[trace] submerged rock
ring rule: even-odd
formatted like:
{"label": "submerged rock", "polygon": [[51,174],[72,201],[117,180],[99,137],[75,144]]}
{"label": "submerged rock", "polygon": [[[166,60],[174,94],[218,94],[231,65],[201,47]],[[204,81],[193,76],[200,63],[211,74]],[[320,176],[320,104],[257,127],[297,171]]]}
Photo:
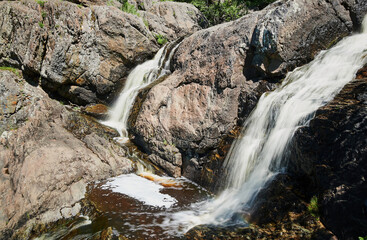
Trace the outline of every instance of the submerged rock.
{"label": "submerged rock", "polygon": [[[327,48],[359,26],[363,15],[367,10],[364,6],[364,1],[346,2],[341,3],[337,1],[331,3],[319,0],[306,1],[300,0],[281,0],[258,12],[254,12],[236,21],[219,25],[197,32],[183,41],[174,56],[172,67],[173,73],[163,82],[156,84],[145,94],[140,110],[131,116],[130,131],[135,137],[134,142],[153,155],[152,160],[173,175],[178,176],[182,174],[191,178],[205,186],[212,186],[216,181],[210,180],[223,176],[218,170],[226,154],[218,155],[216,149],[232,131],[242,124],[256,104],[261,94],[273,88],[275,82],[283,78],[286,72],[309,61],[321,50]],[[214,165],[211,159],[216,159]]]}
{"label": "submerged rock", "polygon": [[78,213],[81,206],[75,203],[84,197],[87,182],[131,171],[133,170],[133,163],[125,157],[125,151],[113,142],[112,138],[119,135],[116,131],[101,125],[93,119],[76,112],[70,111],[64,106],[58,102],[49,98],[41,88],[30,85],[22,78],[9,71],[0,71],[0,174],[0,239],[10,239],[13,233],[22,227],[23,231],[36,222],[46,223],[62,218],[67,218]]}
{"label": "submerged rock", "polygon": [[[155,17],[147,20],[142,16],[124,12],[116,7],[101,4],[91,4],[87,7],[64,1],[39,1],[25,0],[23,1],[0,1],[0,19],[2,26],[0,33],[0,65],[9,65],[24,69],[26,74],[36,78],[40,77],[41,85],[50,91],[76,104],[85,105],[91,103],[108,103],[112,101],[124,83],[128,74],[132,68],[150,58],[157,52],[160,46],[156,39],[156,33],[169,40],[173,40],[193,33],[205,25],[197,23],[203,17],[194,6],[186,4],[182,5],[172,4],[171,11],[152,11],[148,13]],[[165,26],[164,30],[151,28],[150,25]],[[191,17],[186,13],[195,10],[195,16]],[[168,16],[176,13],[176,17]],[[186,22],[182,25],[181,20]]]}
{"label": "submerged rock", "polygon": [[333,100],[317,111],[309,126],[301,128],[296,132],[290,155],[289,170],[295,175],[299,182],[307,186],[306,191],[318,197],[321,219],[325,226],[333,232],[340,239],[356,239],[361,236],[367,236],[367,183],[365,179],[367,168],[367,142],[366,138],[367,132],[367,79],[359,75],[357,79],[347,84]]}

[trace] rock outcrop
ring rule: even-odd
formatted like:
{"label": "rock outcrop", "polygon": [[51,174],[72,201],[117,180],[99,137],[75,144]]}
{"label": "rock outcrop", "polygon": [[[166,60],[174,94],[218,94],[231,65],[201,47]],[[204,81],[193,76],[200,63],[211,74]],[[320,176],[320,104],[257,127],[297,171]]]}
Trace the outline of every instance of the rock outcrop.
{"label": "rock outcrop", "polygon": [[317,111],[309,126],[301,128],[296,132],[290,157],[289,170],[305,187],[306,191],[318,197],[321,219],[325,226],[333,232],[340,239],[356,239],[367,235],[367,184],[366,180],[367,162],[367,142],[366,138],[367,132],[367,79],[360,74],[357,79],[347,84],[339,94],[329,103]]}
{"label": "rock outcrop", "polygon": [[30,85],[21,77],[9,71],[0,70],[0,77],[0,193],[0,239],[10,239],[14,231],[38,221],[45,222],[54,221],[63,217],[67,218],[79,212],[81,206],[76,202],[85,196],[87,182],[131,171],[134,169],[132,162],[125,157],[125,151],[113,142],[112,138],[119,135],[116,131],[101,125],[91,118],[69,109],[58,102],[49,98],[41,88]]}
{"label": "rock outcrop", "polygon": [[320,239],[334,239],[335,237],[332,233],[325,228],[318,218],[311,215],[307,208],[307,203],[300,198],[296,193],[301,190],[300,186],[294,185],[290,177],[286,175],[279,175],[267,186],[266,190],[261,191],[258,196],[255,205],[252,209],[251,213],[245,215],[238,213],[235,219],[246,219],[250,226],[222,226],[200,225],[189,230],[185,235],[185,239],[212,239],[216,240],[223,239],[259,239],[263,240],[272,239],[285,239],[289,240],[298,239],[307,239],[311,240]]}
{"label": "rock outcrop", "polygon": [[[160,34],[170,40],[176,39],[191,34],[204,26],[203,17],[193,5],[185,5],[171,4],[168,12],[159,7],[149,12],[151,18],[145,18],[141,15],[136,15],[124,12],[113,6],[103,5],[103,1],[99,5],[91,3],[89,7],[68,2],[55,0],[49,1],[37,1],[25,0],[23,1],[0,1],[0,20],[1,24],[0,41],[0,65],[21,68],[29,75],[40,80],[42,86],[47,89],[72,102],[82,105],[93,103],[107,103],[111,102],[122,86],[130,70],[138,64],[153,56],[160,46],[156,40],[156,34]],[[185,24],[181,25],[176,19],[183,20]],[[194,11],[194,15],[189,15],[188,11]],[[159,29],[153,29],[156,24]]]}
{"label": "rock outcrop", "polygon": [[317,52],[330,46],[338,40],[360,26],[363,14],[366,13],[365,1],[335,1],[331,2],[320,0],[281,0],[258,12],[254,12],[236,21],[219,25],[198,32],[183,41],[174,56],[172,67],[173,73],[163,82],[154,86],[143,96],[144,100],[138,113],[130,116],[130,131],[135,137],[134,142],[151,154],[151,160],[164,168],[171,174],[177,176],[183,174],[207,187],[213,183],[213,170],[209,166],[216,160],[215,166],[220,165],[226,154],[215,150],[244,120],[255,106],[261,94],[273,88],[272,82],[277,82],[288,71],[311,60]]}

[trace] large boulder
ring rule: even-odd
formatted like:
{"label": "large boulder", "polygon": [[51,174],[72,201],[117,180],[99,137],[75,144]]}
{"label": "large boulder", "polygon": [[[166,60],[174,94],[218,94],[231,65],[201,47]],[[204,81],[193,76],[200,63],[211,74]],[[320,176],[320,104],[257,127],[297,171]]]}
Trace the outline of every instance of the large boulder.
{"label": "large boulder", "polygon": [[[188,19],[179,14],[186,14],[186,5],[181,12],[180,6],[171,7],[171,11],[163,11],[149,12],[156,17],[146,20],[143,16],[124,12],[116,7],[102,4],[92,4],[88,7],[64,1],[39,1],[26,0],[22,1],[0,1],[0,19],[2,26],[0,33],[0,65],[9,65],[24,69],[29,76],[38,80],[41,76],[41,86],[72,102],[83,105],[96,102],[107,103],[111,102],[122,86],[128,74],[132,68],[150,58],[157,52],[160,46],[156,40],[156,34],[166,34],[169,41],[191,34],[202,27],[197,22],[203,17],[192,4],[189,8],[195,8],[195,16]],[[148,27],[156,24],[155,20],[160,25],[165,26],[165,32]],[[178,21],[172,22],[172,16],[168,16],[175,14]],[[180,23],[181,18],[186,19],[185,25]]]}
{"label": "large boulder", "polygon": [[81,207],[77,202],[84,197],[86,186],[89,181],[101,179],[134,170],[133,163],[125,157],[125,151],[111,139],[119,134],[110,128],[104,127],[94,120],[79,113],[68,109],[60,103],[49,98],[43,90],[29,84],[21,77],[9,71],[0,71],[0,193],[0,239],[10,239],[16,229],[28,227],[31,223],[55,221],[60,218],[67,218],[77,214]]}
{"label": "large boulder", "polygon": [[173,2],[167,1],[162,2],[152,1],[144,1],[146,2],[150,2],[149,7],[146,7],[146,11],[138,11],[145,20],[149,28],[155,35],[159,35],[163,36],[169,40],[174,40],[183,37],[188,36],[197,31],[208,26],[208,22],[201,12],[194,6],[190,4],[186,3]]}
{"label": "large boulder", "polygon": [[284,77],[287,71],[309,61],[321,50],[327,48],[341,38],[349,34],[361,24],[362,15],[366,12],[365,7],[355,12],[358,6],[364,6],[365,1],[335,1],[331,2],[320,0],[281,0],[260,11],[252,13],[236,21],[219,25],[197,32],[183,41],[178,48],[173,60],[172,68],[173,72],[166,80],[141,94],[140,110],[130,116],[130,131],[135,137],[134,142],[151,154],[151,160],[164,168],[171,174],[177,176],[182,174],[206,186],[211,185],[220,175],[211,166],[219,167],[226,155],[226,151],[220,153],[217,149],[241,124],[255,106],[262,93],[272,88],[273,83]]}
{"label": "large boulder", "polygon": [[308,126],[301,128],[296,132],[292,146],[289,165],[289,170],[301,184],[309,187],[304,189],[319,198],[321,220],[327,228],[337,235],[338,239],[356,239],[367,235],[367,184],[366,180],[367,164],[367,79],[362,76],[346,85],[338,95],[329,103],[317,111],[315,116]]}

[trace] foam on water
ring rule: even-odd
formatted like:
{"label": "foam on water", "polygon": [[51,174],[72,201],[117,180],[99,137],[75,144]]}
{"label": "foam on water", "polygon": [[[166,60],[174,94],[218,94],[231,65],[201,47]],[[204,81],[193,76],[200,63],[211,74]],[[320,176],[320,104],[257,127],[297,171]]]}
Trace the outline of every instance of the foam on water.
{"label": "foam on water", "polygon": [[107,183],[103,185],[102,189],[103,188],[112,190],[114,192],[124,194],[137,200],[142,202],[147,205],[158,207],[170,208],[178,201],[169,195],[160,193],[161,190],[165,187],[158,183],[139,176],[135,174],[126,174],[113,178],[109,179]]}

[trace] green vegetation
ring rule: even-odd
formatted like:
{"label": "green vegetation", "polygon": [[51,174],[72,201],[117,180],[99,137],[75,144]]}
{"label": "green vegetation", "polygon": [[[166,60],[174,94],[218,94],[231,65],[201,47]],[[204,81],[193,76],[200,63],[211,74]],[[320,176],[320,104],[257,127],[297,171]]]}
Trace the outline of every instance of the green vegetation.
{"label": "green vegetation", "polygon": [[39,25],[42,29],[44,26],[45,25],[41,22],[38,22]]}
{"label": "green vegetation", "polygon": [[175,0],[181,2],[185,2],[193,4],[196,7],[203,13],[209,22],[210,26],[216,25],[221,23],[230,21],[235,20],[247,14],[248,9],[261,9],[265,7],[276,0],[249,0],[245,1],[241,0],[226,0],[222,1],[208,0]]}
{"label": "green vegetation", "polygon": [[316,196],[313,196],[311,199],[311,200],[308,206],[308,210],[312,216],[316,217],[314,218],[319,218],[319,214],[318,199]]}
{"label": "green vegetation", "polygon": [[358,240],[367,240],[367,236],[363,237],[359,237]]}
{"label": "green vegetation", "polygon": [[149,23],[144,17],[143,21],[144,25],[149,29]]}
{"label": "green vegetation", "polygon": [[42,11],[41,15],[43,20],[46,18],[47,14],[46,12]]}
{"label": "green vegetation", "polygon": [[44,7],[44,5],[46,2],[47,1],[41,0],[36,0],[37,3],[42,7]]}
{"label": "green vegetation", "polygon": [[139,17],[140,17],[140,15],[134,5],[130,4],[127,0],[121,0],[122,6],[121,10],[128,13],[133,14]]}
{"label": "green vegetation", "polygon": [[164,45],[168,41],[166,37],[160,34],[156,34],[155,37],[157,41],[158,44],[160,45]]}
{"label": "green vegetation", "polygon": [[21,73],[20,70],[12,67],[0,67],[0,70],[10,71],[17,75],[19,77],[21,77]]}

